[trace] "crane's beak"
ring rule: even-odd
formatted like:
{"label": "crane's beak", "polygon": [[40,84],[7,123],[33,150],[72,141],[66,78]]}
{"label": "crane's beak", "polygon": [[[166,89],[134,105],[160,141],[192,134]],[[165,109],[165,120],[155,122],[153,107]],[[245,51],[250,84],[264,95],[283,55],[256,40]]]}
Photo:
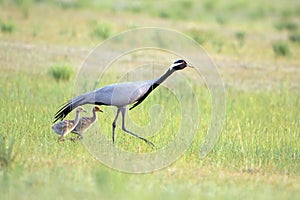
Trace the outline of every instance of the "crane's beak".
{"label": "crane's beak", "polygon": [[194,66],[189,63],[187,63],[187,67],[194,68],[196,68]]}
{"label": "crane's beak", "polygon": [[98,106],[98,111],[101,112],[103,112],[103,110],[101,110]]}

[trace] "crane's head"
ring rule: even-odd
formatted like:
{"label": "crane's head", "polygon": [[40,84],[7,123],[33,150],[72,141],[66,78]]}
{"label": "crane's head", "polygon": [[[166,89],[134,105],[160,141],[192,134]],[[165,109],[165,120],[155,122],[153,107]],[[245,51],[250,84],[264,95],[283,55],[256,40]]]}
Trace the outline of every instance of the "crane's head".
{"label": "crane's head", "polygon": [[93,110],[96,112],[103,112],[98,106],[94,106]]}
{"label": "crane's head", "polygon": [[76,110],[76,112],[87,112],[84,108],[80,106],[80,108],[79,106]]}
{"label": "crane's head", "polygon": [[172,69],[177,70],[181,70],[185,68],[186,67],[194,67],[192,66],[185,61],[185,60],[180,59],[175,61],[174,62],[171,66]]}

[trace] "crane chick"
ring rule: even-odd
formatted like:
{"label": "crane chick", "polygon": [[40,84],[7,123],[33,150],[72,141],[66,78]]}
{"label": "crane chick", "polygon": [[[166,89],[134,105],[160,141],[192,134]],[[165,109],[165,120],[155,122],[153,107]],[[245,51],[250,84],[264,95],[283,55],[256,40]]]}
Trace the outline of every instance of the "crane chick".
{"label": "crane chick", "polygon": [[[77,137],[78,139],[82,139],[83,138],[82,134],[97,120],[97,117],[96,112],[103,112],[98,106],[94,106],[92,110],[93,115],[91,116],[93,117],[84,117],[80,118],[78,123],[74,129],[71,132],[78,135]],[[75,141],[76,138],[71,139],[74,141]]]}
{"label": "crane chick", "polygon": [[74,120],[65,120],[57,123],[51,126],[52,130],[59,135],[61,135],[58,140],[59,141],[63,141],[65,136],[69,133],[75,128],[79,121],[79,113],[82,112],[88,112],[82,107],[78,107],[76,110],[76,115]]}

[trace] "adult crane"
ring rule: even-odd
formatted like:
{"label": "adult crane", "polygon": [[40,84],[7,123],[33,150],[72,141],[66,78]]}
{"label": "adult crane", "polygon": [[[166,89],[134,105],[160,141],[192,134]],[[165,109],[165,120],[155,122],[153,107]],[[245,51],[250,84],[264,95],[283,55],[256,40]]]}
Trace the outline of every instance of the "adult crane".
{"label": "adult crane", "polygon": [[114,139],[116,124],[120,112],[122,116],[122,130],[131,135],[136,137],[153,146],[155,145],[146,139],[126,129],[125,124],[125,118],[127,107],[128,105],[133,104],[133,105],[129,110],[134,108],[144,101],[147,96],[158,86],[172,74],[176,71],[181,70],[187,67],[193,67],[184,60],[180,59],[174,62],[164,74],[157,78],[152,80],[133,82],[127,82],[119,83],[108,85],[90,92],[85,93],[78,96],[65,103],[56,113],[54,122],[64,119],[73,109],[79,106],[86,104],[93,104],[98,105],[113,106],[117,107],[117,111],[116,115],[112,124],[112,141],[114,145]]}

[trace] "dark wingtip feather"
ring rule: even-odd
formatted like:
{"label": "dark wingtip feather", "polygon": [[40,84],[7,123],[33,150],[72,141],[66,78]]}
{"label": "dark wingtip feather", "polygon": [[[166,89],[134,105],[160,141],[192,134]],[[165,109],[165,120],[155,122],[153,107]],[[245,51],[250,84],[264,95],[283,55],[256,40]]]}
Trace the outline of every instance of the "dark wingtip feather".
{"label": "dark wingtip feather", "polygon": [[131,110],[141,103],[141,101],[137,101],[139,102],[136,102],[133,106],[128,109]]}
{"label": "dark wingtip feather", "polygon": [[59,120],[63,120],[72,110],[80,105],[80,103],[84,98],[82,97],[80,98],[75,98],[67,102],[61,106],[61,107],[56,113],[54,117],[54,122],[52,123],[54,123]]}
{"label": "dark wingtip feather", "polygon": [[153,83],[155,84],[151,85],[147,92],[139,99],[138,100],[131,108],[128,109],[131,110],[137,106],[144,101],[147,96],[158,86],[160,85],[157,83]]}
{"label": "dark wingtip feather", "polygon": [[66,115],[65,112],[66,108],[68,107],[70,103],[68,102],[64,104],[55,114],[54,118],[55,118],[53,123],[57,122],[56,121],[64,119]]}

